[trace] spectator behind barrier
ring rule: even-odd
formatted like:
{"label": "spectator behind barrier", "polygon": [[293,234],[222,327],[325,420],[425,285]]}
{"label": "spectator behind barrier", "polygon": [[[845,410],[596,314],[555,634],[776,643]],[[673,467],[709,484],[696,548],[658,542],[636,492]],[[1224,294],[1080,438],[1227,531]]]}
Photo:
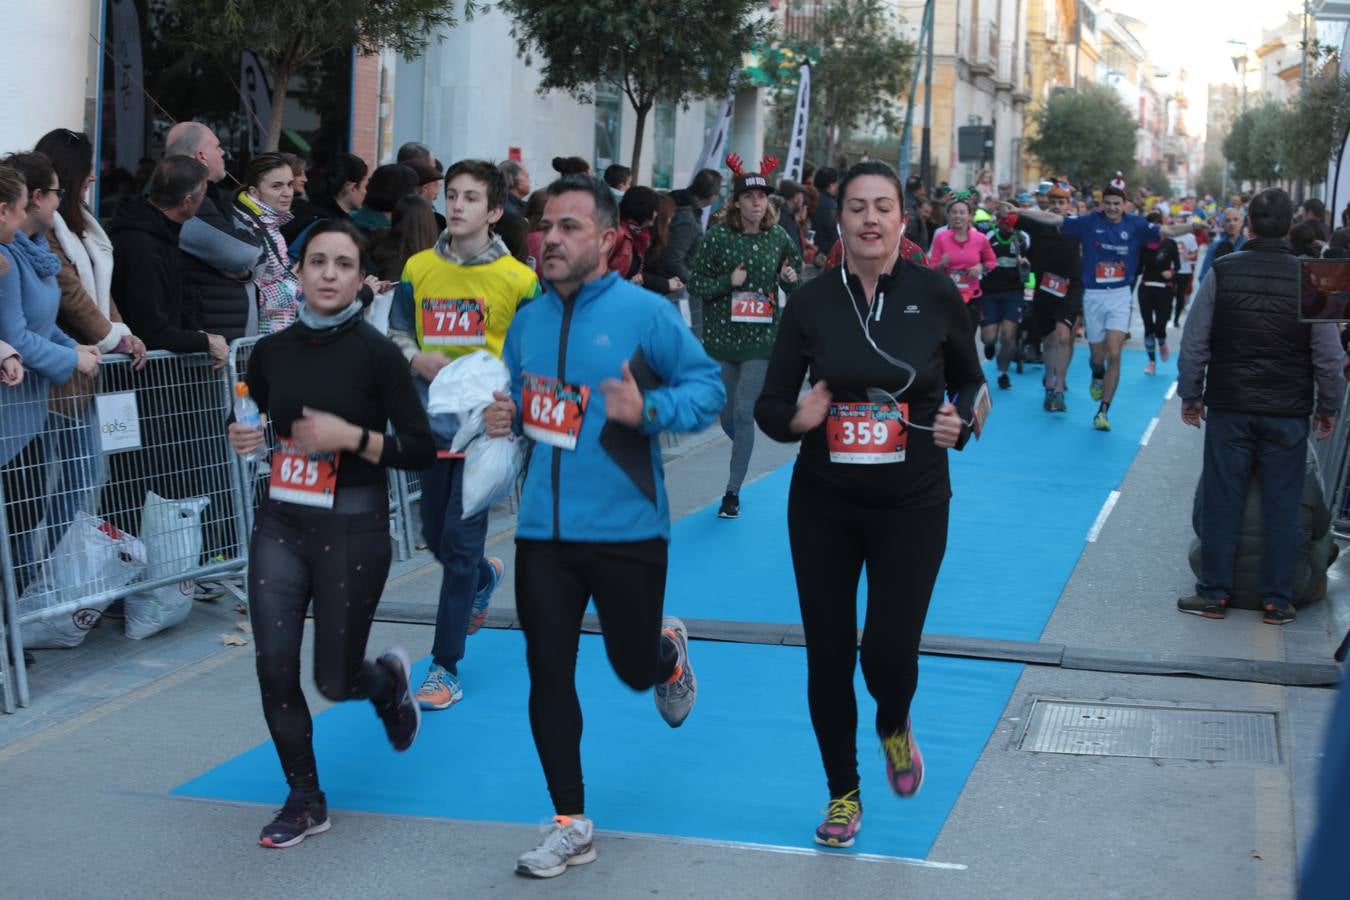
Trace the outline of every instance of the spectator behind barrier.
{"label": "spectator behind barrier", "polygon": [[377,231],[391,227],[391,215],[395,205],[400,198],[418,192],[419,178],[415,171],[405,165],[396,163],[378,167],[370,177],[363,206],[351,214],[352,220],[369,240]]}
{"label": "spectator behind barrier", "polygon": [[370,245],[369,254],[379,279],[396,284],[400,281],[404,266],[410,257],[435,245],[439,233],[431,204],[422,195],[410,194],[400,199],[393,210],[391,228]]}
{"label": "spectator behind barrier", "polygon": [[[669,293],[677,299],[680,291],[687,289],[693,264],[702,241],[704,211],[714,203],[722,189],[723,177],[719,170],[705,169],[696,173],[688,188],[670,192],[676,207],[669,224],[668,237],[660,253],[648,265],[648,274],[668,279]],[[696,336],[702,336],[702,299],[689,294],[691,326]]]}
{"label": "spectator behind barrier", "polygon": [[507,213],[525,218],[529,218],[526,214],[525,201],[531,194],[531,186],[530,175],[523,163],[515,160],[506,160],[497,164],[499,169],[507,179],[508,187],[508,193],[505,209]]}
{"label": "spectator behind barrier", "polygon": [[145,341],[146,347],[182,353],[209,352],[218,368],[226,362],[228,348],[225,338],[219,334],[208,334],[197,316],[196,305],[188,295],[185,274],[189,254],[179,252],[181,231],[194,220],[207,198],[209,169],[197,161],[184,156],[167,156],[156,166],[144,196],[130,197],[120,206],[111,227],[114,256],[112,296],[129,327]]}
{"label": "spectator behind barrier", "polygon": [[[1315,455],[1309,450],[1305,469],[1299,513],[1300,535],[1293,577],[1293,604],[1300,608],[1325,598],[1327,591],[1327,570],[1339,553],[1331,528],[1332,518],[1324,500]],[[1229,606],[1241,609],[1262,610],[1260,585],[1263,545],[1261,478],[1254,471],[1249,481],[1242,513],[1233,576],[1233,586]],[[1193,508],[1192,523],[1196,536],[1190,545],[1189,564],[1197,578],[1201,577],[1203,502],[1203,476],[1197,483]]]}
{"label": "spectator behind barrier", "polygon": [[299,279],[291,267],[287,244],[280,229],[292,219],[290,210],[294,196],[294,177],[290,163],[279,153],[262,153],[253,157],[244,173],[243,188],[236,196],[234,209],[237,224],[254,232],[264,247],[263,260],[254,273],[251,294],[256,298],[250,316],[249,334],[272,334],[285,328],[295,320],[299,303]]}
{"label": "spectator behind barrier", "polygon": [[[157,369],[154,378],[131,379],[121,366],[105,372],[101,389],[111,391],[135,390],[141,421],[142,449],[118,453],[108,458],[109,478],[99,509],[119,529],[134,534],[139,532],[142,505],[149,491],[171,500],[205,497],[210,501],[202,516],[204,557],[209,558],[237,554],[233,524],[234,508],[224,457],[219,445],[220,415],[219,375],[194,360],[184,363],[171,359],[151,362]],[[129,325],[144,338],[148,347],[180,354],[208,353],[214,370],[222,368],[228,360],[228,346],[222,334],[204,332],[182,277],[183,254],[179,250],[179,233],[207,200],[207,170],[201,163],[183,156],[168,156],[156,164],[143,197],[130,198],[120,207],[111,229],[114,252],[113,295]],[[289,181],[289,167],[281,168]]]}
{"label": "spectator behind barrier", "polygon": [[[138,371],[146,365],[146,347],[121,320],[111,300],[113,253],[111,242],[82,198],[93,181],[93,146],[85,135],[59,128],[42,137],[36,148],[50,159],[64,192],[47,241],[62,265],[56,277],[61,293],[57,326],[79,344],[95,345],[102,353],[129,353],[133,358],[133,368]],[[48,456],[58,463],[56,480],[48,482],[45,516],[48,548],[56,547],[78,511],[96,514],[96,494],[107,473],[99,446],[96,416],[91,411],[95,382],[77,372],[66,385],[52,387],[47,431],[43,438]]]}
{"label": "spectator behind barrier", "polygon": [[294,210],[296,217],[281,230],[288,244],[296,244],[298,237],[316,221],[348,217],[364,204],[368,183],[368,167],[360,157],[344,153],[336,156],[322,169],[312,174],[308,186],[308,201]]}
{"label": "spectator behind barrier", "polygon": [[604,180],[615,196],[616,202],[621,201],[624,195],[632,184],[632,171],[630,167],[615,163],[607,167],[604,173]]}
{"label": "spectator behind barrier", "polygon": [[624,278],[641,284],[644,265],[652,240],[652,229],[655,224],[660,201],[656,191],[647,186],[629,187],[619,202],[620,223],[614,246],[608,261],[609,270],[616,272]]}
{"label": "spectator behind barrier", "polygon": [[835,198],[839,180],[838,170],[828,167],[818,169],[814,176],[814,185],[820,195],[818,204],[812,219],[812,227],[815,233],[815,243],[820,253],[828,256],[838,237],[837,224],[838,206]]}
{"label": "spectator behind barrier", "polygon": [[[179,245],[185,254],[182,269],[197,310],[195,316],[202,328],[221,335],[228,341],[244,336],[253,317],[252,302],[248,288],[255,267],[263,256],[262,243],[254,233],[234,226],[233,201],[229,191],[220,185],[226,174],[224,151],[217,136],[205,125],[195,122],[182,122],[170,129],[166,140],[165,157],[180,155],[193,158],[207,168],[208,188],[195,216],[178,230]],[[146,338],[133,327],[133,331]]]}
{"label": "spectator behind barrier", "polygon": [[103,228],[85,202],[86,193],[93,182],[93,145],[85,134],[57,128],[40,139],[35,150],[50,158],[64,192],[48,238],[51,248],[63,265],[56,278],[63,292],[57,325],[79,343],[97,346],[102,353],[128,353],[136,356],[143,366],[146,348],[124,323],[111,298],[113,259],[112,245]]}
{"label": "spectator behind barrier", "polygon": [[11,176],[0,188],[0,201],[9,209],[26,201],[25,216],[17,220],[17,230],[3,229],[9,242],[0,244],[0,256],[8,265],[0,281],[0,339],[17,351],[34,374],[15,390],[5,392],[0,410],[0,474],[17,587],[20,594],[34,576],[33,537],[42,514],[45,491],[45,446],[42,436],[48,415],[47,402],[49,385],[65,385],[77,371],[90,379],[97,373],[100,354],[96,347],[80,345],[56,326],[62,292],[56,279],[61,263],[46,241],[63,194],[49,158],[39,153],[21,153],[8,156],[2,163],[23,179],[23,191]]}

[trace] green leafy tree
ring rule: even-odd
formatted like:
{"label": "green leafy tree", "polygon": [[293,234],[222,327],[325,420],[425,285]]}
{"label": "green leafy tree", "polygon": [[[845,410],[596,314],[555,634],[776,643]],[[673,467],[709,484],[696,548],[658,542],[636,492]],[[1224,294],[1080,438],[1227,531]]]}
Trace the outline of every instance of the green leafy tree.
{"label": "green leafy tree", "polygon": [[558,89],[584,102],[592,102],[596,84],[611,83],[625,94],[637,118],[631,164],[635,172],[639,166],[647,118],[658,100],[686,106],[692,99],[725,95],[730,74],[739,72],[742,55],[769,36],[770,25],[760,0],[583,0],[566,4],[556,0],[500,0],[498,5],[514,17],[513,33],[521,56],[530,64],[536,55],[542,59],[540,93]]}
{"label": "green leafy tree", "polygon": [[1229,165],[1234,177],[1240,181],[1245,180],[1252,169],[1252,164],[1249,151],[1251,135],[1254,125],[1254,119],[1249,115],[1249,111],[1244,111],[1235,118],[1230,125],[1229,132],[1224,138],[1222,148],[1223,154]]}
{"label": "green leafy tree", "polygon": [[[812,65],[811,130],[807,146],[825,160],[833,160],[843,134],[873,124],[887,133],[895,133],[900,125],[899,99],[908,86],[913,66],[915,46],[898,35],[902,19],[887,0],[835,0],[829,3],[816,3],[817,11],[801,41],[818,54],[820,60]],[[776,106],[790,130],[796,97],[795,90],[781,92]],[[800,0],[793,0],[794,12],[804,5]]]}
{"label": "green leafy tree", "polygon": [[1147,187],[1153,195],[1165,197],[1171,193],[1171,179],[1166,170],[1161,164],[1155,162],[1142,167],[1137,168],[1133,175],[1131,189],[1136,186],[1141,188]]}
{"label": "green leafy tree", "polygon": [[[430,32],[456,25],[454,5],[443,0],[170,0],[170,7],[184,24],[184,39],[195,46],[208,49],[252,50],[266,63],[273,85],[271,117],[268,127],[266,147],[274,151],[279,144],[290,76],[309,62],[330,51],[356,46],[368,54],[381,48],[392,49],[410,60],[426,49]],[[465,16],[471,16],[477,8],[477,0],[465,0]]]}
{"label": "green leafy tree", "polygon": [[1085,84],[1075,91],[1067,90],[1056,93],[1033,113],[1039,134],[1027,141],[1027,151],[1039,158],[1045,170],[1065,174],[1075,185],[1085,181],[1098,184],[1106,184],[1116,171],[1133,171],[1136,123],[1135,117],[1111,88],[1093,84]]}
{"label": "green leafy tree", "polygon": [[1286,174],[1284,160],[1287,133],[1291,127],[1291,113],[1288,107],[1274,103],[1263,103],[1240,114],[1234,121],[1224,144],[1224,155],[1231,161],[1235,178],[1266,186]]}
{"label": "green leafy tree", "polygon": [[1314,183],[1324,182],[1332,156],[1339,152],[1341,143],[1350,124],[1350,77],[1335,71],[1309,80],[1290,107],[1281,152],[1285,172],[1292,177],[1304,178]]}
{"label": "green leafy tree", "polygon": [[1224,194],[1224,164],[1215,160],[1205,162],[1196,178],[1194,189],[1197,195],[1201,197],[1208,195],[1217,198],[1222,198]]}

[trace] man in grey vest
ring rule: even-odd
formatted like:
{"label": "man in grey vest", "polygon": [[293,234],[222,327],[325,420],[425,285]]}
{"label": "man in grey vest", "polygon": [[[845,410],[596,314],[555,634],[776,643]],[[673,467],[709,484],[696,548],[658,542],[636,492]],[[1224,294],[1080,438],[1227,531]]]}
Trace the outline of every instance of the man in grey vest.
{"label": "man in grey vest", "polygon": [[1299,323],[1299,263],[1286,239],[1292,225],[1293,204],[1284,190],[1268,189],[1254,197],[1248,211],[1253,236],[1242,249],[1218,259],[1200,286],[1183,334],[1178,381],[1183,421],[1198,428],[1205,419],[1201,575],[1194,595],[1178,600],[1179,610],[1215,619],[1223,619],[1231,591],[1241,514],[1253,465],[1261,478],[1264,536],[1260,581],[1265,623],[1281,625],[1294,619],[1293,572],[1300,535],[1299,503],[1311,419],[1319,440],[1331,434],[1345,387],[1342,365],[1344,355],[1335,325]]}

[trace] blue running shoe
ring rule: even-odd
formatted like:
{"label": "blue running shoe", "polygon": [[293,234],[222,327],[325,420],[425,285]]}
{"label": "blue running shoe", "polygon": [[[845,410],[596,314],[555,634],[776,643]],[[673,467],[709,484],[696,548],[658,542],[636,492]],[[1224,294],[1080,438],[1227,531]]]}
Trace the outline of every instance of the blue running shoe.
{"label": "blue running shoe", "polygon": [[502,559],[490,557],[485,559],[490,571],[489,580],[476,594],[472,608],[472,613],[466,634],[473,634],[482,627],[485,621],[491,598],[504,576],[504,564]]}

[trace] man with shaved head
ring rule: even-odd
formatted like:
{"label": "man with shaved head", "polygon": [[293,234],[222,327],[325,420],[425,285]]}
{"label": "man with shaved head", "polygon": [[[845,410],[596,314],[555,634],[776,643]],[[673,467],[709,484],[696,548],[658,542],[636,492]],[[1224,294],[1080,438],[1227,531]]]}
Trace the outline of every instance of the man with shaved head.
{"label": "man with shaved head", "polygon": [[1228,254],[1242,250],[1245,246],[1247,240],[1244,230],[1244,212],[1237,207],[1231,206],[1221,212],[1221,233],[1218,240],[1211,245],[1203,265],[1197,279],[1197,283],[1202,281],[1217,260]]}
{"label": "man with shaved head", "polygon": [[196,216],[183,226],[179,236],[179,246],[183,253],[185,286],[194,293],[202,327],[231,341],[256,332],[257,308],[251,293],[253,270],[262,252],[261,240],[251,230],[235,228],[230,191],[218,185],[226,177],[225,152],[218,138],[208,126],[198,122],[180,122],[171,128],[166,139],[166,155],[191,157],[206,167],[208,184],[206,196]]}

